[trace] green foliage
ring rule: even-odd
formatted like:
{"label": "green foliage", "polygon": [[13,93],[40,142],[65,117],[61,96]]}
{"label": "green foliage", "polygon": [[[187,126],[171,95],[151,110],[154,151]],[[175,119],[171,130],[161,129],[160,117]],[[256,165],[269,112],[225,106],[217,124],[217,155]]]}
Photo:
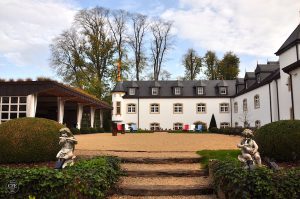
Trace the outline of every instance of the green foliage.
{"label": "green foliage", "polygon": [[300,160],[300,120],[287,120],[275,122],[265,125],[256,131],[254,139],[257,143],[259,147],[259,150],[262,156],[266,156],[270,158],[273,158],[278,161],[293,161]]}
{"label": "green foliage", "polygon": [[209,132],[214,133],[218,133],[219,131],[220,130],[216,127],[213,127],[209,129]]}
{"label": "green foliage", "polygon": [[64,126],[52,120],[45,119],[41,118],[20,118],[18,119],[11,120],[0,125],[0,163],[5,163],[35,162],[53,160],[55,160],[57,152],[60,150],[59,141],[59,137],[60,135],[59,130],[64,127]]}
{"label": "green foliage", "polygon": [[209,131],[212,129],[210,128],[216,127],[217,127],[217,126],[214,114],[213,114],[211,119],[209,127]]}
{"label": "green foliage", "polygon": [[217,133],[221,134],[230,135],[241,135],[241,134],[245,128],[239,127],[225,127],[227,128],[222,128],[218,129]]}
{"label": "green foliage", "polygon": [[224,56],[222,60],[220,61],[219,62],[218,70],[219,74],[219,79],[232,80],[236,79],[239,73],[239,65],[240,61],[237,55],[233,54],[233,52],[227,52]]}
{"label": "green foliage", "polygon": [[196,125],[197,128],[197,125],[202,125],[202,131],[205,132],[207,131],[207,124],[206,123],[201,121],[198,121],[193,124]]}
{"label": "green foliage", "polygon": [[204,63],[205,69],[204,73],[208,80],[214,80],[218,79],[218,59],[216,53],[212,51],[207,51],[205,55],[203,61],[204,59],[203,65]]}
{"label": "green foliage", "polygon": [[[0,167],[0,198],[23,198],[34,197],[46,199],[57,198],[104,198],[108,191],[118,180],[120,173],[119,159],[112,157],[98,157],[93,159],[80,161],[76,162],[74,166],[65,169],[61,171],[47,168],[10,168]],[[9,180],[15,180],[19,186],[19,191],[15,194],[9,194],[6,188],[6,185]]]}
{"label": "green foliage", "polygon": [[185,79],[190,80],[195,80],[197,76],[200,72],[202,65],[201,57],[198,55],[197,54],[195,50],[191,48],[192,49],[188,49],[187,53],[184,55],[183,60],[183,65],[185,68]]}
{"label": "green foliage", "polygon": [[285,169],[275,172],[269,169],[262,167],[249,172],[249,171],[241,167],[240,163],[236,161],[230,161],[215,161],[211,162],[209,166],[212,174],[213,180],[213,184],[215,189],[221,189],[225,194],[226,198],[235,199],[249,199],[258,198],[271,199],[300,198],[300,169],[298,168],[286,170]]}
{"label": "green foliage", "polygon": [[71,128],[70,131],[74,134],[72,135],[76,135],[80,134],[80,130],[77,128]]}
{"label": "green foliage", "polygon": [[104,129],[102,128],[96,127],[98,128],[81,128],[80,131],[81,134],[88,134],[99,133],[103,133],[104,131]]}
{"label": "green foliage", "polygon": [[205,167],[207,167],[209,162],[209,160],[213,159],[220,160],[236,160],[237,162],[237,156],[241,154],[240,150],[202,150],[197,152],[201,157],[200,163]]}

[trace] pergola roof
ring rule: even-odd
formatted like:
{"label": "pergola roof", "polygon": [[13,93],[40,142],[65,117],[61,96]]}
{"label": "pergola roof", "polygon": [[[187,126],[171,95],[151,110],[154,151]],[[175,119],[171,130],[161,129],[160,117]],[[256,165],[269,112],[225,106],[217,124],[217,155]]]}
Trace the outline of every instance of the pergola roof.
{"label": "pergola roof", "polygon": [[62,97],[68,100],[76,102],[90,105],[95,107],[107,109],[112,109],[112,106],[105,102],[100,100],[94,96],[89,94],[82,90],[78,88],[71,87],[54,81],[28,81],[6,82],[0,82],[0,96],[25,96],[36,93],[40,96],[53,96]]}

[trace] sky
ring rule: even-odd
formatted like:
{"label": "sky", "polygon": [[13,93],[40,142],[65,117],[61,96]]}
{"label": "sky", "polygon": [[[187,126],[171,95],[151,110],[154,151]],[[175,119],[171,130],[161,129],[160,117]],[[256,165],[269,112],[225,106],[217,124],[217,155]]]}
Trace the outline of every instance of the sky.
{"label": "sky", "polygon": [[244,71],[253,71],[257,63],[265,63],[269,60],[279,60],[274,54],[288,37],[300,22],[300,0],[294,0],[219,0],[0,0],[0,78],[8,79],[29,78],[34,79],[41,76],[61,80],[49,64],[50,55],[49,46],[54,38],[71,26],[74,16],[78,10],[98,6],[113,9],[120,9],[143,14],[153,17],[160,17],[165,20],[172,21],[173,25],[172,33],[174,42],[172,50],[166,56],[167,60],[161,68],[170,72],[173,80],[185,73],[182,64],[182,57],[189,48],[194,48],[201,57],[208,50],[215,51],[220,59],[228,51],[232,51],[240,57],[240,77],[244,76]]}

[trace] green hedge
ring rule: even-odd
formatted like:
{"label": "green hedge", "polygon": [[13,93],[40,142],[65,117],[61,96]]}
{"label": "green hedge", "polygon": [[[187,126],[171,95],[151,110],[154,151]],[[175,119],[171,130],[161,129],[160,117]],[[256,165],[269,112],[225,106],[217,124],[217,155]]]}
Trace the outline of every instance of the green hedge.
{"label": "green hedge", "polygon": [[273,199],[300,198],[300,168],[287,170],[284,169],[277,172],[273,172],[272,170],[265,168],[259,168],[249,172],[249,171],[241,167],[241,164],[235,161],[214,161],[209,164],[210,169],[213,179],[213,184],[216,191],[220,189],[225,193],[226,198],[235,199],[250,199],[254,198]]}
{"label": "green hedge", "polygon": [[300,160],[300,120],[287,120],[275,122],[265,125],[256,131],[254,139],[255,139],[259,147],[259,151],[262,155],[267,157],[272,158],[278,161],[295,161]]}
{"label": "green hedge", "polygon": [[[64,169],[66,170],[59,171],[49,168],[8,168],[0,167],[0,198],[27,198],[30,196],[34,196],[37,198],[43,198],[47,199],[56,198],[104,198],[108,191],[118,180],[120,173],[119,159],[112,157],[99,157],[89,160],[83,160],[76,162],[74,166]],[[11,180],[15,180],[19,186],[19,191],[14,194],[10,194],[6,188],[6,184]]]}
{"label": "green hedge", "polygon": [[60,135],[59,130],[65,126],[60,124],[55,121],[41,118],[21,118],[17,119],[11,120],[0,125],[0,163],[7,163],[30,162],[34,162],[54,160],[56,159],[56,155],[60,149],[59,142],[59,137]]}
{"label": "green hedge", "polygon": [[[214,127],[210,129],[211,134],[212,133],[215,133],[229,135],[241,135],[241,134],[245,128],[239,127],[235,127],[219,128],[221,129]],[[250,128],[250,129],[255,130],[254,128]]]}

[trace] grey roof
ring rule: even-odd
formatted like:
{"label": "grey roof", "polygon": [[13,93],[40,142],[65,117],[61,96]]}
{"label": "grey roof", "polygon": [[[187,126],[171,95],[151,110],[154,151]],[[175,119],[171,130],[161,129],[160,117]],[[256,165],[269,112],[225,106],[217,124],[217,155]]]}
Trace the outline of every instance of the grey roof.
{"label": "grey roof", "polygon": [[203,87],[207,86],[207,85],[205,80],[200,80],[195,83],[195,87]]}
{"label": "grey roof", "polygon": [[279,55],[294,45],[294,44],[299,43],[300,43],[300,23],[288,38],[279,49],[279,50],[274,54]]}
{"label": "grey roof", "polygon": [[161,87],[160,83],[157,81],[153,81],[153,85],[152,83],[151,87]]}
{"label": "grey roof", "polygon": [[[196,95],[195,88],[196,84],[200,81],[194,80],[188,80],[182,81],[172,80],[168,80],[166,81],[158,81],[161,87],[160,86],[160,91],[158,96],[152,96],[150,90],[155,81],[140,81],[138,82],[139,86],[139,92],[134,96],[126,95],[123,97],[128,98],[136,98],[137,96],[141,98],[157,98],[190,97],[223,97],[234,96],[235,94],[235,80],[206,80],[205,83],[206,85],[205,90],[205,94],[204,96],[200,96]],[[215,87],[222,81],[224,81],[228,86],[228,95],[224,96],[219,95],[218,91]],[[182,88],[183,94],[179,96],[175,96],[173,93],[173,87],[178,85],[183,87]],[[123,87],[125,88],[126,92],[132,83],[129,81],[123,81]],[[114,88],[112,92],[117,92]],[[115,88],[120,88],[116,86]]]}
{"label": "grey roof", "polygon": [[244,84],[244,78],[237,78],[236,80],[236,84]]}
{"label": "grey roof", "polygon": [[255,79],[256,78],[255,73],[256,72],[246,72],[244,80],[245,79]]}
{"label": "grey roof", "polygon": [[227,81],[223,80],[222,79],[219,83],[218,82],[216,86],[219,87],[228,87],[228,85]]}
{"label": "grey roof", "polygon": [[131,84],[129,86],[132,88],[138,88],[139,87],[136,81],[131,81]]}
{"label": "grey roof", "polygon": [[[113,90],[111,91],[116,92],[125,92],[125,89],[123,85],[123,82],[117,82],[117,83]],[[130,86],[131,82],[130,83],[129,81],[128,86]]]}
{"label": "grey roof", "polygon": [[183,87],[183,82],[179,80],[177,80],[173,85],[173,87]]}
{"label": "grey roof", "polygon": [[269,62],[266,64],[258,64],[255,70],[255,74],[262,72],[272,72],[280,68],[279,63],[280,62]]}

